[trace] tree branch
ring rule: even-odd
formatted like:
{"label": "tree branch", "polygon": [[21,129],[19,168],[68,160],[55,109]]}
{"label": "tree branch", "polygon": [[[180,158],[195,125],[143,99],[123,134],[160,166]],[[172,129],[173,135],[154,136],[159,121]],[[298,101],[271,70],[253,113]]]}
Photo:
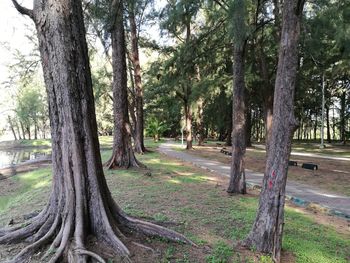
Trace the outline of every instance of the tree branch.
{"label": "tree branch", "polygon": [[33,10],[26,8],[20,5],[17,1],[18,0],[11,0],[18,12],[24,15],[25,15],[29,16],[33,21],[34,19],[34,15]]}

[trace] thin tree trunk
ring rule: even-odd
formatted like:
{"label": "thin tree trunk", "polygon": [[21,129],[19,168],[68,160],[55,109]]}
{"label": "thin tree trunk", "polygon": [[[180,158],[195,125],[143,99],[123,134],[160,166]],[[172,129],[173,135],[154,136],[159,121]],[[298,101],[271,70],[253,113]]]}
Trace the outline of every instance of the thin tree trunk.
{"label": "thin tree trunk", "polygon": [[[98,136],[87,44],[85,38],[85,31],[81,1],[65,0],[48,0],[43,2],[38,0],[34,1],[34,10],[26,9],[13,0],[18,11],[31,17],[35,22],[43,68],[45,82],[48,95],[52,140],[52,156],[53,178],[51,194],[47,206],[35,217],[21,227],[16,227],[0,229],[0,244],[6,244],[18,242],[25,239],[30,242],[11,262],[28,262],[35,253],[44,246],[51,243],[50,247],[39,261],[44,262],[49,256],[49,262],[88,262],[92,259],[103,262],[102,258],[95,253],[87,250],[88,237],[95,237],[99,243],[109,247],[118,257],[117,262],[130,261],[129,257],[130,253],[120,238],[126,238],[123,234],[138,232],[152,236],[162,236],[175,240],[189,241],[181,235],[159,226],[128,217],[113,200],[103,173]],[[111,10],[115,10],[116,6],[112,6]]]}
{"label": "thin tree trunk", "polygon": [[31,134],[30,125],[28,125],[27,124],[26,129],[28,135],[28,139],[31,140]]}
{"label": "thin tree trunk", "polygon": [[22,140],[22,138],[19,127],[17,120],[15,124],[18,136],[18,139],[21,140]]}
{"label": "thin tree trunk", "polygon": [[284,1],[283,8],[283,21],[279,54],[278,68],[276,77],[274,103],[274,111],[272,132],[268,157],[266,161],[266,167],[261,194],[260,193],[259,205],[256,218],[251,231],[245,241],[245,244],[250,247],[254,247],[257,251],[272,253],[275,262],[280,262],[280,257],[284,219],[285,189],[287,178],[288,164],[291,148],[291,144],[293,133],[296,127],[296,122],[294,114],[294,95],[296,78],[298,63],[298,45],[300,34],[300,24],[304,2],[305,1]]}
{"label": "thin tree trunk", "polygon": [[203,145],[204,137],[204,130],[203,115],[204,99],[200,97],[197,103],[198,119],[198,146],[202,146]]}
{"label": "thin tree trunk", "polygon": [[232,156],[231,163],[230,180],[229,185],[227,191],[229,193],[238,193],[245,194],[246,192],[245,172],[244,161],[244,157],[246,149],[246,137],[245,139],[246,131],[246,118],[245,91],[244,68],[244,45],[234,47],[234,59],[233,74],[234,78],[233,99],[233,106],[232,117],[233,121],[232,142]]}
{"label": "thin tree trunk", "polygon": [[315,112],[315,117],[314,132],[314,139],[316,142],[317,138],[317,130],[318,122],[317,115]]}
{"label": "thin tree trunk", "polygon": [[248,104],[246,102],[246,133],[245,137],[246,141],[246,147],[250,147],[252,146],[251,137],[252,125],[251,114],[251,110]]}
{"label": "thin tree trunk", "polygon": [[21,130],[22,130],[23,139],[26,140],[26,136],[23,123],[20,121]]}
{"label": "thin tree trunk", "polygon": [[189,150],[193,148],[192,126],[192,111],[191,106],[187,100],[184,105],[185,109],[185,117],[186,135],[186,149]]}
{"label": "thin tree trunk", "polygon": [[134,71],[134,82],[136,94],[136,118],[134,147],[136,152],[141,154],[147,151],[144,145],[144,121],[143,98],[143,91],[141,77],[141,71],[139,55],[137,28],[136,24],[134,11],[132,5],[130,4],[128,9],[129,17],[130,28],[131,44],[131,60],[133,65]]}
{"label": "thin tree trunk", "polygon": [[38,132],[37,121],[35,118],[34,123],[34,139],[37,140],[38,139],[37,134]]}
{"label": "thin tree trunk", "polygon": [[333,141],[336,140],[336,126],[335,111],[335,107],[333,104],[332,115],[332,125],[333,137]]}
{"label": "thin tree trunk", "polygon": [[139,167],[140,163],[136,159],[132,148],[131,137],[131,126],[129,121],[127,89],[127,74],[126,57],[125,36],[123,20],[123,1],[120,0],[120,7],[116,16],[115,24],[111,30],[112,48],[113,85],[113,101],[114,123],[114,133],[113,152],[111,158],[106,164],[109,169],[117,168],[121,167],[125,168],[134,167]]}
{"label": "thin tree trunk", "polygon": [[346,118],[345,114],[346,108],[346,91],[344,90],[341,95],[340,98],[340,139],[343,145],[347,144],[346,143]]}
{"label": "thin tree trunk", "polygon": [[15,128],[10,116],[8,116],[8,122],[10,126],[10,128],[15,140],[17,141],[18,140],[15,130]]}
{"label": "thin tree trunk", "polygon": [[330,123],[329,110],[330,112],[329,106],[326,105],[326,120],[327,136],[327,142],[330,143],[332,142],[331,139],[330,127]]}

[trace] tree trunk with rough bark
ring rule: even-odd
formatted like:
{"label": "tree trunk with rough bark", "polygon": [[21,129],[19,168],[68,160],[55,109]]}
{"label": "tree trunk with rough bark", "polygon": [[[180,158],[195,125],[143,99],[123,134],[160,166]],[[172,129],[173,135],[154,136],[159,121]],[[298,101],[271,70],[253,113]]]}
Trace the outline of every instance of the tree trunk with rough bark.
{"label": "tree trunk with rough bark", "polygon": [[326,120],[327,136],[327,142],[329,143],[333,142],[331,140],[330,125],[330,121],[329,112],[330,110],[328,105],[325,106],[326,110]]}
{"label": "tree trunk with rough bark", "polygon": [[189,150],[193,148],[193,144],[192,146],[193,141],[192,134],[192,112],[191,105],[186,101],[184,105],[185,111],[185,118],[186,136],[186,149]]}
{"label": "tree trunk with rough bark", "polygon": [[251,114],[251,110],[248,103],[246,101],[246,132],[245,139],[246,143],[246,147],[251,147],[252,145],[251,139],[252,125]]}
{"label": "tree trunk with rough bark", "polygon": [[261,252],[272,253],[275,262],[280,262],[280,255],[282,240],[284,217],[285,190],[292,137],[297,124],[294,114],[294,95],[296,78],[298,63],[298,47],[300,32],[300,26],[304,1],[301,0],[297,1],[284,1],[283,8],[283,21],[280,45],[279,50],[279,59],[275,86],[273,123],[269,153],[266,162],[266,167],[261,194],[260,193],[259,205],[256,218],[251,231],[244,242],[246,246],[252,247]]}
{"label": "tree trunk with rough bark", "polygon": [[127,78],[125,30],[124,32],[123,15],[123,1],[119,0],[119,4],[120,8],[118,8],[115,20],[115,23],[111,30],[112,52],[113,82],[113,101],[114,123],[114,131],[113,152],[111,157],[106,164],[109,169],[118,168],[123,167],[121,168],[138,167],[142,165],[137,160],[134,154],[131,141],[131,128],[128,111]]}
{"label": "tree trunk with rough bark", "polygon": [[26,136],[24,126],[22,122],[20,122],[20,126],[22,131],[23,139],[26,140]]}
{"label": "tree trunk with rough bark", "polygon": [[204,130],[203,115],[204,99],[200,97],[197,103],[198,119],[198,132],[197,130],[198,136],[198,146],[202,146],[204,141]]}
{"label": "tree trunk with rough bark", "polygon": [[244,68],[244,45],[236,45],[234,48],[234,56],[233,75],[234,79],[233,96],[233,106],[232,117],[233,121],[232,138],[232,156],[231,163],[230,180],[229,185],[227,191],[229,193],[236,193],[245,194],[246,192],[245,172],[244,157],[246,149],[246,118],[245,91]]}
{"label": "tree trunk with rough bark", "polygon": [[36,26],[49,106],[52,140],[52,156],[53,180],[51,193],[47,206],[37,215],[21,226],[17,226],[0,229],[0,244],[6,244],[18,242],[25,240],[30,242],[11,262],[27,262],[42,247],[50,244],[49,249],[43,255],[41,261],[45,261],[48,257],[50,262],[90,262],[91,257],[100,262],[105,262],[102,258],[87,247],[88,239],[94,237],[102,244],[113,249],[120,262],[129,260],[130,252],[123,243],[127,238],[124,234],[132,232],[137,232],[152,236],[162,236],[174,240],[181,240],[189,242],[185,237],[171,230],[129,217],[121,210],[113,199],[107,185],[103,172],[97,132],[97,128],[87,44],[86,44],[81,1],[65,0],[59,0],[35,1],[33,10],[22,7],[14,0],[15,6],[20,13],[27,15],[33,19]]}
{"label": "tree trunk with rough bark", "polygon": [[8,122],[10,126],[10,128],[15,140],[18,140],[15,130],[15,128],[13,122],[14,121],[12,121],[10,116],[8,116]]}
{"label": "tree trunk with rough bark", "polygon": [[141,71],[139,53],[138,37],[134,11],[132,5],[129,5],[128,11],[129,15],[130,30],[131,46],[131,61],[133,65],[134,73],[134,79],[136,102],[136,120],[135,127],[134,146],[135,152],[142,154],[147,151],[144,145],[144,122],[143,95],[143,91],[141,77]]}
{"label": "tree trunk with rough bark", "polygon": [[343,145],[347,144],[346,143],[346,106],[346,92],[345,90],[341,93],[340,98],[340,130],[339,128],[340,134],[340,139]]}

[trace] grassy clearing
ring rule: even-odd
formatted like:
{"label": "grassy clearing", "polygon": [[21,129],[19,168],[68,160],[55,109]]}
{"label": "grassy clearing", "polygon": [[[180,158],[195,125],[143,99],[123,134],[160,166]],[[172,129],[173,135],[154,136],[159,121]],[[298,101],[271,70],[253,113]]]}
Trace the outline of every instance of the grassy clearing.
{"label": "grassy clearing", "polygon": [[[203,262],[214,263],[237,262],[271,262],[270,257],[235,248],[234,244],[240,239],[244,238],[248,232],[254,219],[257,206],[257,195],[253,193],[246,196],[227,196],[225,189],[227,183],[226,178],[217,177],[201,170],[161,155],[155,151],[138,157],[152,171],[152,176],[144,176],[145,170],[124,170],[104,171],[111,191],[115,199],[126,212],[135,216],[158,222],[183,233],[198,244],[199,248],[195,249],[185,245],[170,243],[160,240],[148,240],[148,246],[162,248],[157,257],[151,261],[146,258],[134,262]],[[293,208],[287,207],[286,212],[285,234],[283,244],[284,249],[290,257],[285,257],[283,262],[348,262],[350,258],[350,234],[339,233],[332,227],[316,223],[311,217]],[[13,184],[19,185],[13,192],[9,192],[0,198],[0,206],[0,224],[4,225],[10,218],[18,218],[23,214],[38,210],[43,206],[49,192],[50,178],[48,169],[43,169],[13,177]],[[102,152],[102,160],[107,160],[111,153],[110,149]],[[147,147],[153,151],[156,144],[152,142]],[[110,140],[106,139],[101,145],[107,145]]]}

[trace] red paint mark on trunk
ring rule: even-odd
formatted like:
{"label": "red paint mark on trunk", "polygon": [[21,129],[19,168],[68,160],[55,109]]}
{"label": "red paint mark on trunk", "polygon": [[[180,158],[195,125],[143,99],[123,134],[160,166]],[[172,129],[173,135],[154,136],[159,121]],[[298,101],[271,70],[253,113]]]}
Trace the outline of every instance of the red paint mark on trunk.
{"label": "red paint mark on trunk", "polygon": [[272,172],[272,176],[273,178],[276,177],[276,173],[274,169]]}
{"label": "red paint mark on trunk", "polygon": [[268,185],[269,189],[272,189],[273,184],[272,180],[269,180]]}

